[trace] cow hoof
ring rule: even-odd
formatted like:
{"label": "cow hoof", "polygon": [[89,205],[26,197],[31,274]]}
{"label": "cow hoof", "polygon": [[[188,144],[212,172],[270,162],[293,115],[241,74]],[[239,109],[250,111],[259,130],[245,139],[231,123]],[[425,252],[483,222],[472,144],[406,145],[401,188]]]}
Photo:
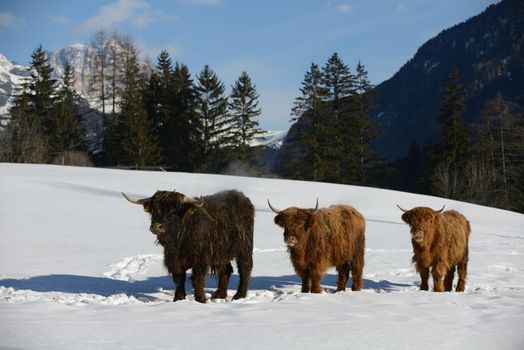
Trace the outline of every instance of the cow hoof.
{"label": "cow hoof", "polygon": [[174,300],[173,298],[173,302],[180,301],[178,300],[183,300],[185,299],[185,295],[175,295]]}
{"label": "cow hoof", "polygon": [[195,298],[195,302],[196,300],[197,302],[205,304],[207,301],[208,300],[204,297],[205,298]]}
{"label": "cow hoof", "polygon": [[227,297],[227,292],[217,291],[214,294],[213,292],[212,298],[215,299],[226,299]]}
{"label": "cow hoof", "polygon": [[233,300],[236,300],[241,299],[246,297],[246,295],[245,294],[237,293],[233,296]]}

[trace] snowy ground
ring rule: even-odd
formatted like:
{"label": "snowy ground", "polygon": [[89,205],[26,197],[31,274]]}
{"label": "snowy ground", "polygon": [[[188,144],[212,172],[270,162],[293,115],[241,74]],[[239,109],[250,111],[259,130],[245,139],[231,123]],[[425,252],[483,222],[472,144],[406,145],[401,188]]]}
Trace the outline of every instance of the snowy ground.
{"label": "snowy ground", "polygon": [[[368,188],[305,182],[194,174],[127,171],[51,166],[0,164],[0,349],[387,349],[437,348],[442,349],[524,349],[524,215],[437,198]],[[254,266],[250,292],[245,300],[210,301],[206,304],[194,303],[190,284],[188,300],[172,303],[174,285],[162,265],[162,249],[154,244],[154,236],[148,231],[149,219],[140,207],[129,204],[119,193],[126,192],[137,197],[150,195],[158,189],[176,190],[194,196],[229,188],[242,190],[256,206]],[[323,281],[325,293],[318,295],[300,293],[300,283],[291,266],[283,243],[281,230],[271,222],[274,215],[267,207],[265,199],[270,198],[274,206],[281,208],[293,205],[312,207],[318,196],[321,207],[336,203],[349,203],[363,213],[367,220],[367,242],[364,291],[335,293],[336,273],[330,270]],[[396,203],[407,208],[419,205],[455,209],[462,212],[472,223],[469,274],[465,293],[435,293],[418,291],[419,279],[410,263],[411,249],[407,226],[401,222]],[[230,287],[230,297],[239,281],[234,273]],[[212,292],[216,281],[208,278],[206,292]]]}

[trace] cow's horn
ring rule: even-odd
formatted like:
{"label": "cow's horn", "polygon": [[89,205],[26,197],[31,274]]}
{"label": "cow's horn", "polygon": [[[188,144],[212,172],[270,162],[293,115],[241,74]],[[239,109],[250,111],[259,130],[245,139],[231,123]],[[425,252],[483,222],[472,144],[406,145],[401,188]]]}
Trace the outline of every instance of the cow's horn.
{"label": "cow's horn", "polygon": [[444,210],[445,206],[445,205],[439,210],[434,212],[439,213],[440,213]]}
{"label": "cow's horn", "polygon": [[195,198],[191,199],[184,196],[184,200],[182,200],[186,203],[189,203],[195,206],[195,207],[199,207],[199,208],[203,206],[204,202],[203,198],[201,195],[200,198]]}
{"label": "cow's horn", "polygon": [[404,212],[408,212],[408,210],[406,210],[401,207],[397,204],[397,206],[400,210]]}
{"label": "cow's horn", "polygon": [[122,195],[130,202],[134,204],[142,205],[146,203],[151,200],[151,197],[147,198],[140,199],[136,200],[134,200],[128,197],[125,193],[121,192]]}
{"label": "cow's horn", "polygon": [[318,201],[318,197],[316,200],[316,205],[313,211],[314,214],[318,209],[319,202]]}
{"label": "cow's horn", "polygon": [[272,206],[268,198],[267,200],[268,204],[270,208],[274,213],[279,214],[282,212]]}

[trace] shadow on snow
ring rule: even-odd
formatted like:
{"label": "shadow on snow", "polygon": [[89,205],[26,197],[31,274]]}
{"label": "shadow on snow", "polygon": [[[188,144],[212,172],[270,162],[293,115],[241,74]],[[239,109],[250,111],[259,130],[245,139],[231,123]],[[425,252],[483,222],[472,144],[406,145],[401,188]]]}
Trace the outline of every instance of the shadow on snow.
{"label": "shadow on snow", "polygon": [[[153,277],[140,281],[126,281],[116,280],[104,277],[98,277],[71,275],[57,275],[37,276],[25,279],[6,279],[0,280],[0,286],[17,290],[30,290],[36,292],[60,292],[77,294],[81,293],[101,295],[106,297],[121,293],[138,298],[145,297],[150,293],[154,293],[164,289],[171,291],[176,287],[169,276]],[[255,276],[251,278],[250,290],[272,290],[301,284],[300,278],[294,274],[287,276]],[[378,281],[364,280],[364,288],[390,292],[404,288],[410,287],[413,285],[395,283],[385,280]],[[327,273],[322,281],[322,285],[328,292],[332,292],[336,289],[337,275]],[[205,288],[213,290],[217,287],[216,279],[208,275]],[[232,275],[230,280],[229,289],[236,289],[239,281],[238,275]],[[188,293],[193,293],[189,273],[186,283],[186,289]],[[347,283],[347,289],[351,288],[351,280]]]}

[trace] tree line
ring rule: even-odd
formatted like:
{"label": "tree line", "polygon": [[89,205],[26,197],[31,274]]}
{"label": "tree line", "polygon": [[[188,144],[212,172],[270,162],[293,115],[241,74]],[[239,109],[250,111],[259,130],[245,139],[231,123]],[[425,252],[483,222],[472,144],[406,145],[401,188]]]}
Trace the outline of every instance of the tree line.
{"label": "tree line", "polygon": [[458,71],[453,70],[444,84],[441,106],[439,112],[435,117],[437,128],[429,143],[422,148],[414,139],[406,157],[393,162],[387,162],[374,150],[373,143],[382,132],[387,132],[385,124],[381,126],[370,116],[374,109],[375,91],[368,78],[364,65],[358,62],[354,74],[335,52],[321,68],[313,62],[306,73],[292,112],[292,125],[280,153],[276,168],[277,173],[282,176],[295,179],[341,183],[394,189],[426,194],[524,212],[524,114],[522,108],[499,93],[494,98],[487,100],[476,123],[467,123],[461,118],[466,109],[467,89],[461,84]]}
{"label": "tree line", "polygon": [[414,139],[407,156],[390,165],[389,180],[392,187],[399,190],[430,194],[452,199],[524,212],[524,114],[522,107],[498,93],[492,98],[487,100],[481,110],[478,122],[468,123],[463,120],[462,115],[466,109],[467,90],[460,82],[459,72],[453,69],[446,82],[439,113],[436,119],[438,127],[430,142],[422,149]]}
{"label": "tree line", "polygon": [[[243,71],[227,96],[224,84],[207,64],[193,79],[187,66],[179,62],[173,63],[168,52],[161,51],[155,66],[140,63],[136,46],[129,37],[99,32],[93,37],[90,60],[92,64],[91,93],[96,99],[98,113],[87,112],[74,88],[73,68],[66,63],[61,80],[55,80],[45,52],[40,45],[32,54],[29,77],[19,89],[2,142],[1,161],[87,165],[92,161],[99,166],[164,167],[172,171],[222,172],[232,161],[247,167],[255,166],[263,155],[249,143],[260,131],[257,118],[261,113],[256,88],[247,73]],[[394,162],[386,162],[374,149],[374,141],[385,129],[373,118],[375,91],[364,65],[359,62],[353,70],[334,52],[322,67],[313,62],[306,72],[291,112],[292,125],[272,169],[275,175],[287,178],[379,187],[433,195],[524,212],[524,121],[522,108],[499,93],[484,104],[477,124],[466,123],[462,118],[466,105],[467,89],[460,84],[459,72],[453,70],[444,86],[440,111],[435,117],[437,128],[430,142],[422,148],[414,139],[407,155]]]}
{"label": "tree line", "polygon": [[300,95],[295,100],[292,112],[294,123],[283,146],[277,165],[277,171],[284,176],[298,179],[364,185],[371,184],[380,172],[382,161],[373,148],[373,141],[379,134],[379,125],[369,116],[373,109],[374,92],[364,65],[358,62],[354,74],[350,69],[335,52],[321,68],[313,62],[305,75],[300,90]]}
{"label": "tree line", "polygon": [[14,162],[35,163],[64,162],[64,157],[79,153],[88,162],[90,157],[98,166],[130,165],[139,167],[160,166],[175,171],[199,171],[218,172],[233,161],[249,166],[255,156],[250,141],[261,131],[257,119],[261,112],[256,88],[247,72],[243,72],[231,88],[231,94],[227,97],[224,84],[207,64],[193,80],[187,66],[180,62],[173,63],[167,50],[161,52],[154,67],[140,63],[137,47],[130,38],[116,33],[110,36],[103,30],[93,36],[89,58],[91,63],[90,94],[96,98],[98,113],[86,113],[79,96],[75,91],[72,67],[66,62],[63,77],[58,81],[53,78],[53,70],[41,45],[33,52],[29,69],[30,77],[21,85],[10,113],[10,119],[2,144],[2,160]]}

